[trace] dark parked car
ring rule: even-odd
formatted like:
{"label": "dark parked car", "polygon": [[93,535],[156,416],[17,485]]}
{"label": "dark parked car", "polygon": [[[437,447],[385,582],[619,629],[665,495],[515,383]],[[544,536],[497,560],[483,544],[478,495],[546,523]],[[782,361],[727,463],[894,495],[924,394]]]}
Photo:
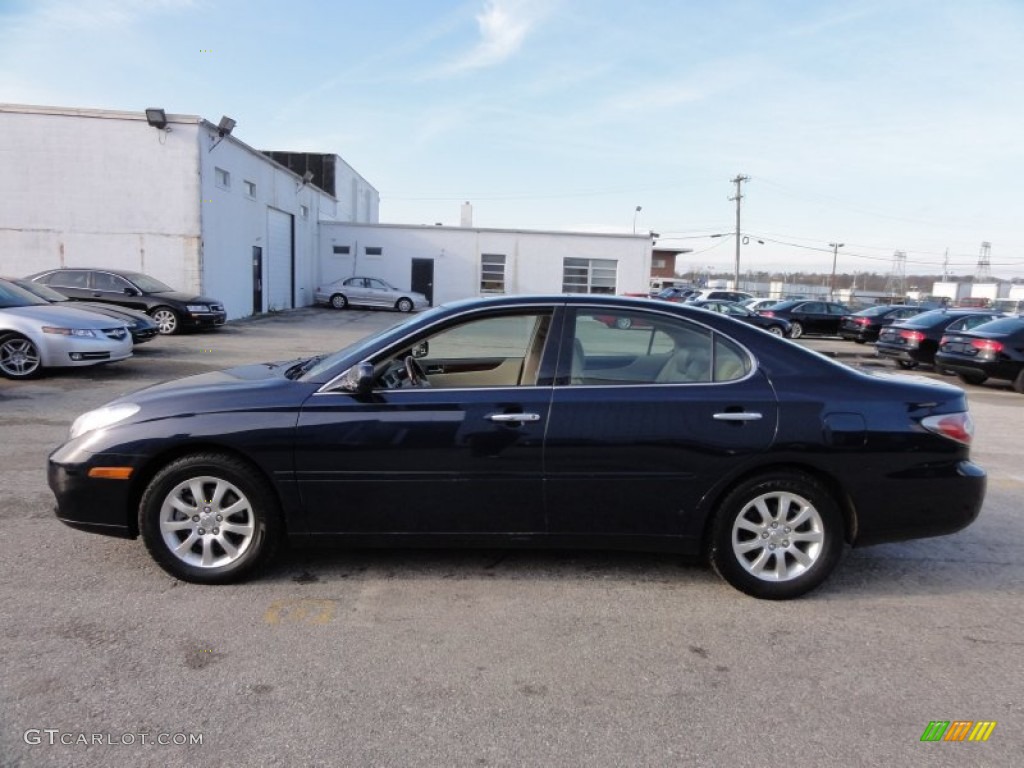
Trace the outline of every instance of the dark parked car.
{"label": "dark parked car", "polygon": [[[856,546],[951,533],[973,522],[982,505],[986,473],[968,460],[973,429],[963,389],[929,380],[869,375],[714,312],[646,299],[580,295],[497,297],[443,305],[325,357],[248,366],[184,378],[127,395],[77,418],[67,441],[50,455],[48,479],[63,523],[87,531],[143,539],[155,561],[180,580],[220,584],[245,577],[270,557],[283,539],[369,545],[569,546],[667,550],[707,559],[731,585],[760,598],[790,598],[814,589],[835,568],[846,543]],[[598,320],[598,315],[631,317],[633,329],[625,333]]]}
{"label": "dark parked car", "polygon": [[761,328],[779,336],[789,336],[791,332],[791,326],[789,322],[781,318],[767,316],[751,310],[735,302],[717,300],[694,301],[691,305],[720,313]]}
{"label": "dark parked car", "polygon": [[943,334],[970,330],[976,326],[1000,317],[1000,313],[989,310],[972,310],[940,309],[922,313],[882,329],[875,345],[876,352],[879,356],[894,359],[901,368],[910,369],[922,364],[933,365],[939,342]]}
{"label": "dark parked car", "polygon": [[691,287],[674,287],[665,288],[653,296],[661,300],[675,302],[683,302],[689,297],[699,292],[698,289]]}
{"label": "dark parked car", "polygon": [[106,269],[68,268],[45,271],[27,278],[54,288],[72,299],[111,303],[145,312],[154,319],[161,334],[173,334],[183,330],[212,328],[223,324],[227,318],[223,304],[218,300],[177,291],[146,274]]}
{"label": "dark parked car", "polygon": [[837,303],[814,300],[787,300],[778,303],[768,309],[759,310],[759,313],[769,317],[777,317],[789,321],[791,325],[791,338],[795,339],[805,335],[838,335],[842,318],[851,312],[846,306]]}
{"label": "dark parked car", "polygon": [[852,340],[858,343],[863,343],[876,340],[882,328],[886,327],[892,323],[912,317],[925,311],[920,306],[902,305],[876,305],[842,317],[839,334],[843,339]]}
{"label": "dark parked car", "polygon": [[10,282],[40,298],[52,304],[88,311],[119,320],[125,324],[131,334],[134,346],[149,341],[157,336],[158,327],[154,320],[144,313],[107,303],[82,301],[73,302],[65,295],[43,284],[26,279],[5,278]]}
{"label": "dark parked car", "polygon": [[935,358],[936,366],[954,371],[964,383],[980,384],[990,378],[1011,381],[1015,392],[1024,393],[1024,314],[1000,318],[977,326],[970,331],[947,332],[941,339]]}

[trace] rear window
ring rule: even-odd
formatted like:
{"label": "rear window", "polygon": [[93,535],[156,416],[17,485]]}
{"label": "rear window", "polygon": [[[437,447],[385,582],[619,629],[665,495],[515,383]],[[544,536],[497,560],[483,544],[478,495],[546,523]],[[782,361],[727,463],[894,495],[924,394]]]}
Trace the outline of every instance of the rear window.
{"label": "rear window", "polygon": [[1024,317],[1014,317],[1002,318],[977,326],[971,330],[977,332],[1004,334],[1012,334],[1024,330]]}

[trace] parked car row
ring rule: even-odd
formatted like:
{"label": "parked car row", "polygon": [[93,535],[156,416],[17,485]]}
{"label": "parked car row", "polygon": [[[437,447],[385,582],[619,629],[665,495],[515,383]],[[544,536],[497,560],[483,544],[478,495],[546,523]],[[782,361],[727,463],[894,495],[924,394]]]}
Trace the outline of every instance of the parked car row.
{"label": "parked car row", "polygon": [[217,300],[176,291],[146,274],[105,269],[69,268],[41,272],[26,278],[0,279],[0,375],[13,379],[24,379],[39,375],[45,368],[86,366],[121,360],[131,356],[134,345],[149,342],[159,334],[171,334],[190,329],[214,328],[226,322],[225,306]]}

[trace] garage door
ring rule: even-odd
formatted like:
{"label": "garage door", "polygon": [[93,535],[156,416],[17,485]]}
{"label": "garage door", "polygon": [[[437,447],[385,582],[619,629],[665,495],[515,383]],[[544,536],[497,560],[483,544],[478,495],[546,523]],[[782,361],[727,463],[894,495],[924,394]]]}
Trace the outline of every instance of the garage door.
{"label": "garage door", "polygon": [[267,293],[268,311],[292,308],[293,261],[292,250],[292,215],[273,209],[268,209],[268,237],[269,251],[267,259]]}

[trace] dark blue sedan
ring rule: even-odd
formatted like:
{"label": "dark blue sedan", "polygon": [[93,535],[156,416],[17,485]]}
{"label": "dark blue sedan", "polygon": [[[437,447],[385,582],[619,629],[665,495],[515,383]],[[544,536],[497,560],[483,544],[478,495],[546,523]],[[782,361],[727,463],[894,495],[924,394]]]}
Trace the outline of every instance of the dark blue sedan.
{"label": "dark blue sedan", "polygon": [[[49,480],[62,522],[78,529],[123,537],[141,536],[156,561],[176,578],[219,584],[243,578],[267,561],[284,539],[362,545],[570,546],[674,551],[693,558],[704,556],[731,585],[758,598],[790,598],[817,587],[837,565],[844,547],[953,533],[974,521],[982,505],[986,474],[968,458],[973,429],[962,389],[921,379],[861,373],[724,315],[662,301],[581,295],[485,298],[438,307],[327,357],[243,367],[181,379],[122,397],[75,420],[68,441],[49,458]],[[629,333],[601,320],[610,315],[628,321]]]}

